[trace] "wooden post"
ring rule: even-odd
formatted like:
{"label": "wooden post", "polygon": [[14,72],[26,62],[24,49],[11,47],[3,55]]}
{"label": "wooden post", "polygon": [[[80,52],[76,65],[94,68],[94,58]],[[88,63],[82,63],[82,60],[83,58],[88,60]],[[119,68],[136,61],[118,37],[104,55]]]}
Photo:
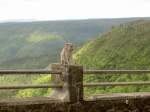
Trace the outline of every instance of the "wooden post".
{"label": "wooden post", "polygon": [[[52,83],[56,84],[61,83],[63,83],[62,79],[60,78],[62,78],[61,75],[63,74],[53,74],[55,75],[51,75],[51,77]],[[63,70],[63,66],[62,65],[58,63],[55,63],[51,65],[51,70],[55,72],[55,71],[58,72],[62,72]]]}
{"label": "wooden post", "polygon": [[67,102],[75,103],[83,100],[83,68],[82,66],[72,65],[66,65],[56,64],[52,64],[51,66],[52,72],[53,70],[56,71],[62,71],[62,75],[58,74],[59,75],[52,75],[51,80],[52,78],[52,83],[55,84],[60,84],[60,82],[63,86],[64,87],[60,89],[58,88],[59,89],[54,89],[51,94],[50,97],[53,98]]}
{"label": "wooden post", "polygon": [[64,86],[65,84],[64,88],[68,91],[69,94],[67,99],[69,99],[69,101],[73,103],[78,102],[83,100],[83,68],[82,66],[72,65],[67,65],[63,68],[65,68],[64,77],[65,82]]}
{"label": "wooden post", "polygon": [[[56,99],[61,99],[62,95],[64,94],[63,89],[64,88],[53,88],[51,94],[50,92],[50,96],[49,97],[58,100]],[[55,74],[53,75],[52,73],[51,78],[51,83],[55,85],[59,84],[64,85],[64,83],[62,79],[60,78],[62,78],[62,74]],[[50,66],[52,71],[62,72],[63,70],[62,71],[63,66],[62,65],[58,63],[53,63],[55,64],[51,64],[51,66]]]}

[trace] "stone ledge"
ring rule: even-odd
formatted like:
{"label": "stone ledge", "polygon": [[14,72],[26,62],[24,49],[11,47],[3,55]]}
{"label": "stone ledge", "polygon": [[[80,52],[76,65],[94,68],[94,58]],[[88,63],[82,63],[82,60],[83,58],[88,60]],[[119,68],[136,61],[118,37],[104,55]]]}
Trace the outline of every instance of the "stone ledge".
{"label": "stone ledge", "polygon": [[[121,93],[107,94],[103,94],[89,95],[84,97],[84,101],[98,101],[107,100],[105,101],[110,100],[108,101],[113,100],[123,100],[130,99],[128,100],[133,99],[150,99],[150,93],[146,92],[142,92],[144,93]],[[0,106],[10,106],[25,105],[43,104],[59,103],[68,103],[70,102],[65,102],[61,100],[56,99],[47,97],[33,97],[35,98],[30,98],[18,99],[2,100],[0,100]]]}
{"label": "stone ledge", "polygon": [[18,99],[14,99],[4,100],[0,100],[0,106],[11,106],[24,105],[28,105],[43,104],[58,103],[62,103],[63,101],[55,99],[54,99],[47,97],[33,97],[35,98],[30,98]]}
{"label": "stone ledge", "polygon": [[[121,94],[115,94],[107,96],[107,99],[105,95],[95,95],[97,99],[96,100],[92,100],[86,99],[84,99],[89,101],[75,102],[77,103],[61,102],[61,101],[45,97],[37,98],[30,98],[18,100],[6,100],[0,101],[0,112],[150,112],[150,94],[148,93],[135,93],[131,94],[122,94],[122,97]],[[131,96],[128,98],[130,98],[128,102],[126,102],[126,100],[115,99],[116,97],[121,98],[126,98],[127,96]],[[113,99],[110,98],[113,97]],[[135,97],[132,97],[133,96]]]}
{"label": "stone ledge", "polygon": [[86,101],[90,101],[103,100],[114,100],[129,99],[139,99],[144,98],[145,99],[146,98],[150,98],[150,92],[140,92],[136,93],[117,93],[105,94],[101,94],[89,95],[85,96],[84,100]]}

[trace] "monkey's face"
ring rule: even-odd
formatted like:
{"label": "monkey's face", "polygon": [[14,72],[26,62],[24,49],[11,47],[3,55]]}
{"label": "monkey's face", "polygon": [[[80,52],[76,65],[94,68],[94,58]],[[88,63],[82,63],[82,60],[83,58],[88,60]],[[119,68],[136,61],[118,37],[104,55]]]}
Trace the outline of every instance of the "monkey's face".
{"label": "monkey's face", "polygon": [[68,50],[66,51],[72,52],[73,50],[73,44],[69,43],[68,43],[64,45],[66,46],[64,47]]}
{"label": "monkey's face", "polygon": [[70,45],[69,47],[69,51],[72,52],[73,50],[73,45]]}

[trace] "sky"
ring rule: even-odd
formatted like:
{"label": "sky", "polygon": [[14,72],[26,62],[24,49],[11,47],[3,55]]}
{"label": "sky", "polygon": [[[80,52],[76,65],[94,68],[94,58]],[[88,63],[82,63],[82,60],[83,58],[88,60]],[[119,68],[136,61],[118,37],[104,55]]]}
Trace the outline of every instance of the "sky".
{"label": "sky", "polygon": [[26,20],[61,20],[78,19],[82,19],[101,18],[113,18],[132,17],[150,17],[150,0],[0,0],[0,21],[19,20],[21,19]]}

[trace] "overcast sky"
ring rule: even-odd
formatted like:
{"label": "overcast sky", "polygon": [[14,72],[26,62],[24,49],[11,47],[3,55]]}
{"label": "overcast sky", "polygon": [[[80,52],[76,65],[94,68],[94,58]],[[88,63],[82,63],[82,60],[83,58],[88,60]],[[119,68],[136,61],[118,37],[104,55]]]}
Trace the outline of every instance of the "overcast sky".
{"label": "overcast sky", "polygon": [[26,19],[45,20],[50,20],[79,19],[98,18],[111,18],[130,17],[150,17],[150,0],[0,0],[0,21],[22,19]]}

